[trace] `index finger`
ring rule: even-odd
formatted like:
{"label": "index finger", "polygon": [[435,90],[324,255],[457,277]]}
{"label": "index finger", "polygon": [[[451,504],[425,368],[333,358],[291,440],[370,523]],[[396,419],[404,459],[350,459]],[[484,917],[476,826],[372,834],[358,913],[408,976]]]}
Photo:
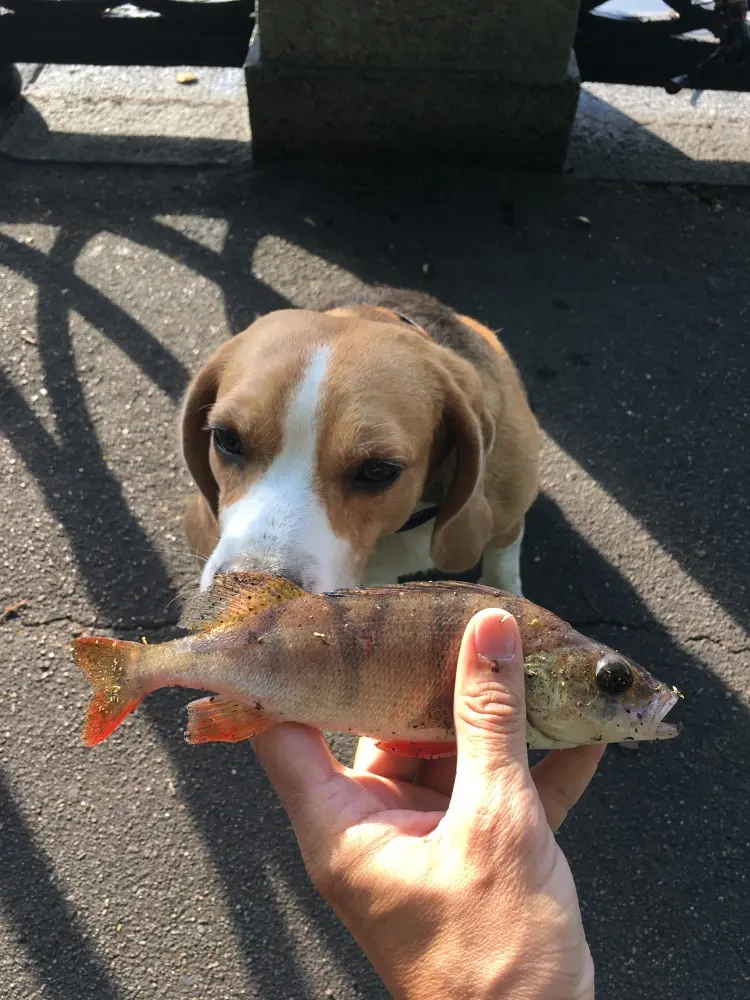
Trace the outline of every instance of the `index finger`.
{"label": "index finger", "polygon": [[365,771],[388,779],[409,782],[415,781],[419,772],[421,763],[420,759],[400,756],[390,752],[378,749],[375,741],[368,738],[361,738],[358,743],[353,764],[353,768],[358,771]]}
{"label": "index finger", "polygon": [[550,826],[555,833],[561,826],[570,810],[578,801],[593,778],[606,747],[603,743],[549,752],[539,763],[532,768],[531,773]]}
{"label": "index finger", "polygon": [[[578,802],[593,778],[606,747],[602,745],[576,747],[560,751],[551,751],[530,771],[551,829],[557,832],[571,810]],[[450,798],[454,785],[456,770],[456,757],[420,761],[403,758],[378,750],[373,741],[362,739],[355,758],[355,768],[395,780],[407,781]]]}
{"label": "index finger", "polygon": [[367,738],[360,738],[353,763],[354,770],[363,771],[392,780],[406,782],[450,797],[454,784],[456,768],[456,756],[444,757],[432,760],[404,757],[378,749],[375,741]]}

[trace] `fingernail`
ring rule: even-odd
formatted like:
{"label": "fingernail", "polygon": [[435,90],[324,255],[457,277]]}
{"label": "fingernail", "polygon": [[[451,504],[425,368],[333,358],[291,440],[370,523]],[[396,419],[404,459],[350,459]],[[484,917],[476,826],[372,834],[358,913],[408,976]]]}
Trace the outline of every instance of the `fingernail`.
{"label": "fingernail", "polygon": [[484,614],[475,625],[475,641],[477,653],[482,657],[490,662],[505,661],[512,659],[516,651],[517,637],[517,628],[510,615]]}

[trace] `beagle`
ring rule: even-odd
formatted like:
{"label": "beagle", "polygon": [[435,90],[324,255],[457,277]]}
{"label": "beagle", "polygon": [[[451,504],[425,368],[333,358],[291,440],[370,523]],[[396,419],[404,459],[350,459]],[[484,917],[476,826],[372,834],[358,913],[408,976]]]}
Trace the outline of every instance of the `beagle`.
{"label": "beagle", "polygon": [[205,562],[200,586],[207,588],[217,572],[243,568],[277,573],[317,592],[376,583],[388,583],[433,568],[450,575],[467,571],[483,560],[482,582],[521,595],[519,560],[525,515],[538,493],[540,432],[515,366],[493,332],[469,317],[459,315],[425,294],[373,286],[315,311],[289,309],[267,314],[218,349],[197,374],[187,391],[181,414],[182,452],[200,493],[191,498],[184,522],[188,544]]}

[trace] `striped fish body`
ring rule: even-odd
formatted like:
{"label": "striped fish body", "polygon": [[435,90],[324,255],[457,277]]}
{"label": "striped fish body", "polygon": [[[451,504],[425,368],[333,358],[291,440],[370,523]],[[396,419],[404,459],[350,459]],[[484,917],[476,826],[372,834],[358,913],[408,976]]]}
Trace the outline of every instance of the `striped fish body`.
{"label": "striped fish body", "polygon": [[[185,612],[184,621],[196,634],[154,647],[97,639],[79,640],[77,658],[95,682],[88,652],[104,644],[118,660],[118,699],[132,707],[156,688],[176,685],[213,691],[219,696],[191,703],[188,742],[231,741],[248,738],[271,725],[285,721],[305,723],[318,728],[372,737],[388,748],[420,757],[454,752],[453,699],[456,665],[464,630],[474,614],[485,608],[503,608],[518,621],[526,670],[527,743],[539,749],[631,738],[641,722],[639,739],[662,738],[645,734],[666,697],[677,699],[643,669],[579,633],[555,615],[520,597],[476,585],[437,583],[381,587],[319,595],[303,593],[286,582],[229,573]],[[597,665],[609,654],[625,662],[632,682],[615,696],[602,690],[597,681]],[[97,708],[94,697],[85,741],[98,742],[112,731],[112,696]]]}

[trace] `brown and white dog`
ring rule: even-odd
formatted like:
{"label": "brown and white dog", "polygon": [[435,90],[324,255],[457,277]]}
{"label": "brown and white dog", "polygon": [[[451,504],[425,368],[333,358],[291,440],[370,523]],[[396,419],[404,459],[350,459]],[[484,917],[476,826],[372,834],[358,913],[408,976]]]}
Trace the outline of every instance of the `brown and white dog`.
{"label": "brown and white dog", "polygon": [[200,585],[208,588],[216,572],[242,568],[278,573],[315,592],[375,583],[395,583],[401,577],[434,568],[449,574],[470,570],[483,558],[483,583],[521,594],[519,560],[525,515],[538,493],[540,434],[516,368],[491,330],[420,293],[375,287],[316,311],[289,309],[268,314],[219,348],[198,373],[188,389],[182,412],[183,457],[200,491],[189,503],[185,525],[189,546],[206,560]]}

